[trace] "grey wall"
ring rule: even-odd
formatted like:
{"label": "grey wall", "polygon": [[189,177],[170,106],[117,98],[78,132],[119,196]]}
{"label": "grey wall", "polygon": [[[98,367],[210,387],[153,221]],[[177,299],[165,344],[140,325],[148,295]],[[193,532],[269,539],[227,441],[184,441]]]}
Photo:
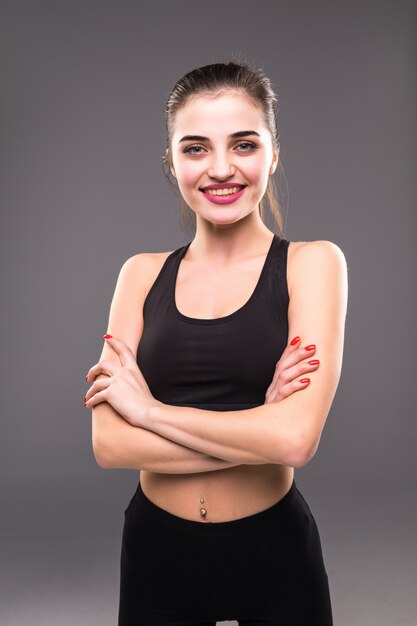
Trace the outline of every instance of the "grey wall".
{"label": "grey wall", "polygon": [[[113,624],[117,599],[118,553],[123,511],[137,482],[137,472],[123,470],[104,471],[96,465],[91,446],[91,413],[83,407],[86,372],[99,358],[115,281],[123,261],[137,252],[173,250],[188,241],[178,224],[178,198],[163,176],[161,158],[164,152],[164,103],[179,76],[199,65],[225,60],[239,51],[248,61],[263,65],[279,96],[282,165],[285,176],[280,177],[287,240],[329,239],[340,246],[348,260],[349,298],[342,377],[316,458],[297,472],[298,482],[316,508],[331,571],[340,624],[354,624],[344,606],[357,606],[364,586],[358,585],[356,599],[344,594],[343,562],[336,547],[344,543],[344,534],[331,534],[333,509],[329,503],[361,495],[365,508],[349,521],[347,507],[344,529],[359,524],[377,510],[369,499],[374,494],[384,504],[398,494],[398,520],[411,519],[406,499],[416,492],[416,391],[415,374],[416,328],[416,117],[416,4],[406,0],[251,2],[240,0],[201,2],[178,0],[172,2],[19,0],[0,4],[1,54],[1,251],[2,305],[1,442],[2,536],[5,541],[3,624],[40,623]],[[397,585],[410,583],[408,564],[396,573]],[[373,598],[379,625],[386,612],[378,594]],[[101,599],[89,614],[90,598]]]}

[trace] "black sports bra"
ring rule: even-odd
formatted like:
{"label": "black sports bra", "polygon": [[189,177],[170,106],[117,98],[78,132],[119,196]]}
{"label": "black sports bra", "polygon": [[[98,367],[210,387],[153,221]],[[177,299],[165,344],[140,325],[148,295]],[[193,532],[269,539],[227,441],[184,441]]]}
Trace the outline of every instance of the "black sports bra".
{"label": "black sports bra", "polygon": [[246,409],[258,406],[265,402],[265,393],[273,378],[275,366],[288,342],[288,322],[287,315],[289,300],[286,274],[288,241],[275,234],[272,241],[256,286],[248,301],[236,311],[220,318],[208,319],[193,318],[184,315],[177,309],[175,299],[175,286],[179,265],[191,242],[173,252],[167,257],[144,302],[143,309],[144,326],[137,353],[137,361],[154,398],[166,404],[221,411]]}

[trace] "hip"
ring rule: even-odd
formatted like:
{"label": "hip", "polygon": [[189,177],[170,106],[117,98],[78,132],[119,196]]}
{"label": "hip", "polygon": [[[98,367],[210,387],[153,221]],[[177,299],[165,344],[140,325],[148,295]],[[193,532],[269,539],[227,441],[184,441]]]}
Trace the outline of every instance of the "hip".
{"label": "hip", "polygon": [[330,616],[331,612],[328,580],[323,558],[318,528],[309,506],[293,480],[290,488],[280,500],[263,511],[237,519],[214,523],[185,519],[159,507],[146,497],[140,483],[125,512],[122,545],[122,606],[138,606],[138,611],[153,612],[173,611],[178,615],[188,615],[196,620],[224,620],[259,614],[265,619],[287,615],[291,624],[331,624]]}

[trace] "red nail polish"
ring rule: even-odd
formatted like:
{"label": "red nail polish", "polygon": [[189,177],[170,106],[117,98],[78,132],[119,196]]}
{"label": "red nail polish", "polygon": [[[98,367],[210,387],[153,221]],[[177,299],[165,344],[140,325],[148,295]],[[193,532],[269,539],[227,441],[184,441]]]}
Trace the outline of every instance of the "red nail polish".
{"label": "red nail polish", "polygon": [[306,350],[310,351],[315,349],[317,347],[313,344],[309,344],[311,345],[305,347]]}
{"label": "red nail polish", "polygon": [[85,380],[88,381],[88,375],[86,375]]}
{"label": "red nail polish", "polygon": [[112,338],[112,335],[108,334],[106,334],[102,336],[104,337],[102,338]]}
{"label": "red nail polish", "polygon": [[290,343],[290,345],[294,346],[300,339],[299,335],[298,337],[297,335]]}
{"label": "red nail polish", "polygon": [[303,383],[307,383],[311,381],[310,380],[309,378],[303,378],[302,380],[301,378],[299,382]]}
{"label": "red nail polish", "polygon": [[311,365],[315,365],[319,364],[320,361],[316,359],[314,360],[307,361],[309,362],[307,363]]}

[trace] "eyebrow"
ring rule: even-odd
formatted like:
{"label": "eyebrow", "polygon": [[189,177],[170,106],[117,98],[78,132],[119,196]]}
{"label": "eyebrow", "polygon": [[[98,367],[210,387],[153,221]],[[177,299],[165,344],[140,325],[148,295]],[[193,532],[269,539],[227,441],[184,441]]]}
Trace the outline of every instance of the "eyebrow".
{"label": "eyebrow", "polygon": [[[242,131],[238,131],[229,135],[228,138],[234,139],[248,136],[253,135],[260,137],[260,134],[253,130],[246,130]],[[191,140],[192,141],[209,141],[208,137],[197,135],[186,135],[180,139],[178,143],[182,143],[182,142]]]}

